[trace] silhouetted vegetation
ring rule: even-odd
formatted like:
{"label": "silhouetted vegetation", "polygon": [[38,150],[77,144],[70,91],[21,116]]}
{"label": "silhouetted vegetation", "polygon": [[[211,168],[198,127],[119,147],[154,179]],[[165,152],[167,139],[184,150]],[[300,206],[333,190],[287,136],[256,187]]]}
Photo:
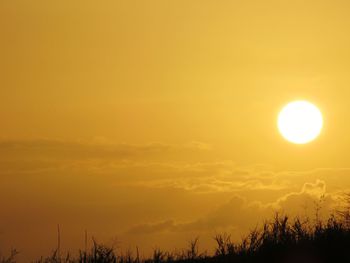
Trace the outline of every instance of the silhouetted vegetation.
{"label": "silhouetted vegetation", "polygon": [[2,257],[0,254],[0,262],[3,263],[15,263],[15,257],[18,253],[18,251],[14,249],[12,249],[9,256],[7,257]]}
{"label": "silhouetted vegetation", "polygon": [[[70,254],[62,255],[56,250],[50,257],[40,259],[34,263],[181,263],[192,262],[205,263],[228,262],[247,263],[251,262],[292,263],[296,262],[301,263],[311,263],[350,262],[350,228],[346,216],[342,211],[338,217],[332,215],[326,222],[317,221],[311,224],[309,220],[301,220],[298,218],[291,220],[286,216],[281,216],[277,215],[269,222],[264,223],[260,229],[254,229],[241,242],[235,243],[231,241],[230,235],[224,234],[215,236],[216,246],[214,254],[200,253],[198,247],[199,239],[197,238],[190,242],[188,248],[177,253],[166,252],[159,249],[155,249],[151,258],[143,259],[139,257],[139,253],[137,248],[135,256],[130,250],[123,254],[118,254],[114,247],[102,245],[93,240],[93,245],[91,249],[87,251],[79,251],[78,255],[73,258]],[[18,251],[13,250],[8,258],[1,258],[0,263],[13,263],[16,255]]]}

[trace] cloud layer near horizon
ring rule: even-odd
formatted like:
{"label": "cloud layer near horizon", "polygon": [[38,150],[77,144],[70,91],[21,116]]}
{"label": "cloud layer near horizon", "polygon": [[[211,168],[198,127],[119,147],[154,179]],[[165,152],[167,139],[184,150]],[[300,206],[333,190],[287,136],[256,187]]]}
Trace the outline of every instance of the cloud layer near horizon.
{"label": "cloud layer near horizon", "polygon": [[350,169],[339,169],[321,168],[310,171],[276,171],[272,168],[261,164],[249,167],[240,167],[230,160],[200,161],[210,155],[210,146],[204,143],[195,142],[182,145],[170,145],[159,143],[152,143],[144,145],[112,144],[105,141],[78,142],[46,140],[4,140],[0,142],[0,188],[3,197],[0,201],[3,213],[1,221],[1,242],[8,246],[15,246],[27,253],[26,249],[36,236],[37,240],[33,242],[31,253],[35,255],[42,252],[42,246],[47,250],[55,246],[54,230],[57,223],[62,225],[66,247],[81,247],[83,230],[88,229],[91,234],[104,240],[117,236],[123,248],[136,245],[141,246],[147,253],[152,247],[160,244],[169,249],[175,246],[183,246],[190,237],[200,235],[204,237],[203,248],[209,247],[211,237],[218,232],[229,232],[237,239],[249,230],[278,211],[293,215],[314,217],[315,205],[322,198],[322,215],[326,216],[338,206],[340,194],[350,188]]}

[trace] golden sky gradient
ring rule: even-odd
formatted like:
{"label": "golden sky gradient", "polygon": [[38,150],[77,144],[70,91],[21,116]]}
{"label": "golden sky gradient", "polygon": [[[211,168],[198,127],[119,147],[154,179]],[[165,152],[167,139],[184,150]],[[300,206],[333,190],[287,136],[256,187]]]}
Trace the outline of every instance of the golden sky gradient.
{"label": "golden sky gradient", "polygon": [[[167,0],[131,1],[110,1],[72,0],[50,1],[0,0],[0,210],[0,248],[18,247],[23,259],[45,254],[56,246],[56,223],[61,224],[64,249],[83,247],[84,230],[104,241],[119,239],[118,246],[125,248],[139,246],[146,254],[157,245],[167,249],[184,246],[191,237],[200,236],[202,249],[207,248],[214,233],[225,230],[238,238],[247,230],[276,210],[298,214],[313,213],[313,202],[325,193],[325,213],[335,207],[340,193],[350,188],[350,125],[348,121],[350,94],[350,32],[349,1],[341,0],[249,1]],[[289,143],[279,135],[276,124],[278,113],[285,104],[296,99],[305,99],[317,104],[324,116],[324,128],[320,137],[312,143],[300,146]]]}

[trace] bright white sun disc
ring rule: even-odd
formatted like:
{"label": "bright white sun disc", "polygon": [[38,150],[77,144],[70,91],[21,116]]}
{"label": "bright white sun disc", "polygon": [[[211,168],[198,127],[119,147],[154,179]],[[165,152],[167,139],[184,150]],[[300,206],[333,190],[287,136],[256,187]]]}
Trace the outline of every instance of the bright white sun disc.
{"label": "bright white sun disc", "polygon": [[321,132],[323,125],[323,119],[322,114],[316,106],[311,103],[307,101],[295,101],[288,104],[283,108],[278,117],[278,128],[283,137],[290,142],[297,144],[305,144],[313,140],[318,137]]}

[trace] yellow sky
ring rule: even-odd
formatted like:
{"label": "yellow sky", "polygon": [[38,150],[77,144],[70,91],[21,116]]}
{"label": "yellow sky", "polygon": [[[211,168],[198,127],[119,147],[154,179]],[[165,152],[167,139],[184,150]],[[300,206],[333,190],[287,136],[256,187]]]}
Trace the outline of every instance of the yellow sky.
{"label": "yellow sky", "polygon": [[[130,244],[141,244],[147,251],[158,243],[173,247],[199,232],[209,238],[214,228],[230,229],[237,234],[274,208],[293,209],[300,206],[297,200],[311,199],[326,191],[332,206],[338,192],[350,188],[349,169],[350,126],[348,122],[350,94],[350,31],[349,2],[344,0],[248,1],[169,0],[149,1],[96,1],[86,0],[40,1],[12,0],[0,2],[0,150],[1,210],[8,214],[0,225],[0,245],[18,247],[31,256],[40,254],[44,244],[54,246],[55,225],[59,221],[69,233],[65,237],[66,246],[78,247],[85,228],[105,239],[118,236],[126,247]],[[288,102],[297,99],[307,99],[318,105],[324,115],[325,125],[321,136],[311,144],[300,146],[289,144],[278,134],[276,121],[279,110]],[[228,212],[230,207],[241,207],[246,212],[234,211]],[[245,215],[232,221],[228,220],[237,214]],[[147,234],[149,243],[141,243]],[[39,236],[36,242],[31,241],[32,236]]]}

